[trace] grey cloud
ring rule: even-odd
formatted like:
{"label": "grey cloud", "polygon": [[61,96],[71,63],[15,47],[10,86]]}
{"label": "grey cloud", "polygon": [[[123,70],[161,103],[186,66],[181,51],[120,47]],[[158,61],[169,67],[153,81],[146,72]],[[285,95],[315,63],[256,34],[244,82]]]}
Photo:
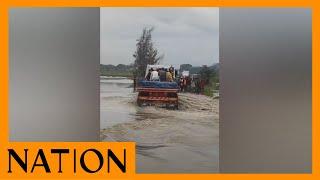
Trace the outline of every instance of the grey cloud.
{"label": "grey cloud", "polygon": [[138,39],[144,27],[155,27],[153,34],[153,40],[156,47],[165,57],[162,63],[167,64],[177,65],[185,63],[189,63],[195,65],[212,64],[218,62],[219,40],[219,12],[218,8],[101,8],[101,64],[130,64],[134,60],[132,56],[135,50],[136,39]]}

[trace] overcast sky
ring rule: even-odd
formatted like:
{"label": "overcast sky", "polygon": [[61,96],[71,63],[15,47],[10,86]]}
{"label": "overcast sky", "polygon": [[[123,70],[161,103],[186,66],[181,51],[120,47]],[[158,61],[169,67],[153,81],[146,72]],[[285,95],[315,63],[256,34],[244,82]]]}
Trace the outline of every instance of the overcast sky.
{"label": "overcast sky", "polygon": [[194,65],[211,65],[218,62],[219,48],[219,12],[218,8],[101,8],[101,14],[100,18],[101,24],[101,64],[129,64],[134,61],[133,54],[136,49],[136,41],[140,36],[144,27],[155,27],[152,37],[155,46],[161,54],[164,54],[164,58],[160,64],[164,64],[177,66],[188,63]]}

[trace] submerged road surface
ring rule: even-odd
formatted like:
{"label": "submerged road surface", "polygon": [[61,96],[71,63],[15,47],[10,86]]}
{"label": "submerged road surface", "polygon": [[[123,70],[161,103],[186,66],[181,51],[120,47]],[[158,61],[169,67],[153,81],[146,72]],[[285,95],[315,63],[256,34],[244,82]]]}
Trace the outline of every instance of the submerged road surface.
{"label": "submerged road surface", "polygon": [[119,78],[106,78],[101,80],[101,123],[101,141],[132,141],[136,142],[137,150],[137,166],[136,168],[138,173],[211,173],[218,172],[219,148],[219,100],[210,98],[206,96],[187,93],[179,93],[180,105],[178,110],[168,110],[164,108],[156,107],[138,107],[135,103],[136,94],[132,92],[131,81],[127,79]]}

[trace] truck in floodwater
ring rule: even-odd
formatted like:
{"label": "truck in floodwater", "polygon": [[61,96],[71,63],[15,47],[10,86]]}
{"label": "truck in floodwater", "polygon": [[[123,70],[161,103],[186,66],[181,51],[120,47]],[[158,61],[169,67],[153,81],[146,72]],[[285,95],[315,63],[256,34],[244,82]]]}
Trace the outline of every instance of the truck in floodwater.
{"label": "truck in floodwater", "polygon": [[[174,81],[176,76],[177,72],[172,66],[157,65],[147,65],[145,77],[143,80],[139,80],[137,84],[137,90],[138,94],[137,99],[137,103],[139,106],[146,105],[163,105],[167,107],[167,108],[172,107],[175,109],[178,109],[178,94],[179,88],[178,83]],[[154,77],[152,71],[155,71],[156,77]],[[169,74],[169,79],[168,77]]]}

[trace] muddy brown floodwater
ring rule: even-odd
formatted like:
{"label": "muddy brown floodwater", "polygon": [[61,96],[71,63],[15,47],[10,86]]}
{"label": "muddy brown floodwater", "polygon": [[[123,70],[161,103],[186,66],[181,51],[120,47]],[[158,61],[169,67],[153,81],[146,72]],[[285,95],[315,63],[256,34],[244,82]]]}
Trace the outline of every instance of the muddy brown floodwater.
{"label": "muddy brown floodwater", "polygon": [[100,122],[101,130],[101,141],[131,141],[136,142],[137,163],[136,168],[138,173],[213,173],[218,172],[219,164],[219,100],[202,95],[183,93],[179,93],[179,110],[169,110],[164,108],[151,106],[143,107],[139,107],[135,105],[136,94],[132,92],[131,81],[123,78],[107,78],[101,79],[101,96],[101,118]]}

